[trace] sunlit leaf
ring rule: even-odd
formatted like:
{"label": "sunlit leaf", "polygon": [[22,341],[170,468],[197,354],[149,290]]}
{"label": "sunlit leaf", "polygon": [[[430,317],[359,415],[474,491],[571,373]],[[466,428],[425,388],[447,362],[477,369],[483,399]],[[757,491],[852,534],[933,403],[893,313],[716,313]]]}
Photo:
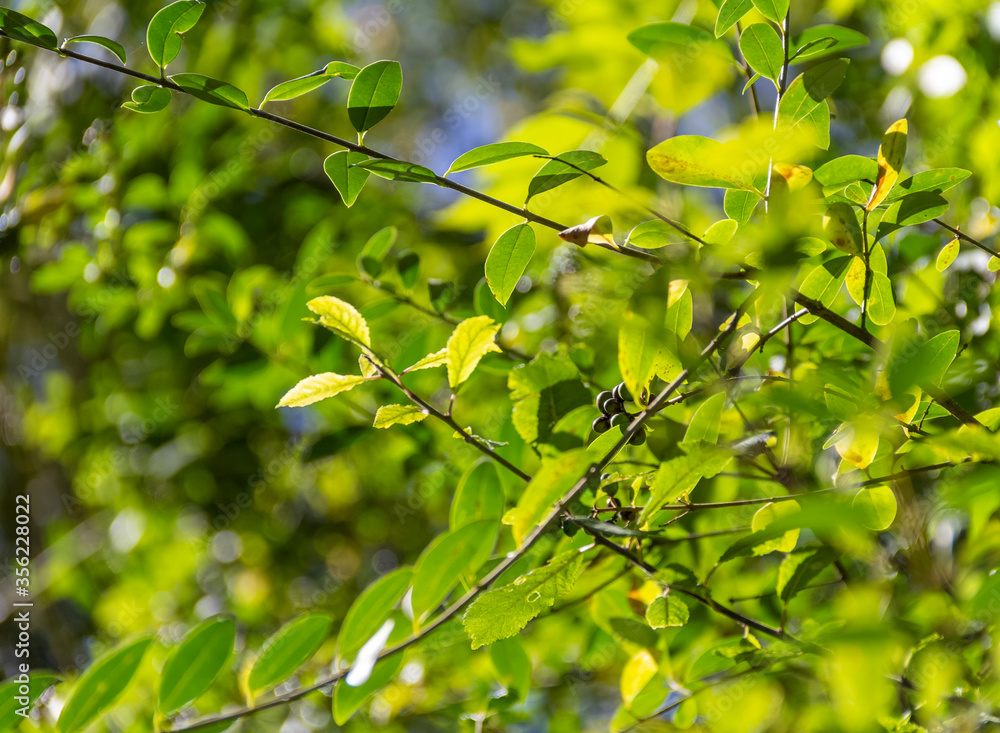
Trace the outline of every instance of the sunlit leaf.
{"label": "sunlit leaf", "polygon": [[854,496],[853,505],[863,511],[863,524],[870,529],[877,531],[887,530],[895,518],[897,509],[897,503],[894,492],[888,485],[880,485],[862,489]]}
{"label": "sunlit leaf", "polygon": [[892,322],[896,313],[896,307],[892,283],[886,275],[874,271],[871,276],[871,287],[868,304],[868,315],[872,322],[878,325],[883,326]]}
{"label": "sunlit leaf", "polygon": [[446,173],[452,173],[490,165],[517,158],[532,155],[549,155],[546,150],[532,143],[516,142],[503,142],[490,144],[478,147],[463,154],[453,162]]}
{"label": "sunlit leaf", "polygon": [[161,111],[168,106],[171,100],[171,93],[168,89],[152,85],[141,85],[131,91],[131,101],[123,102],[122,107],[140,113],[153,113]]}
{"label": "sunlit leaf", "polygon": [[193,28],[205,10],[206,4],[192,0],[179,0],[163,8],[154,15],[147,28],[146,41],[148,51],[154,63],[162,69],[172,62],[178,56],[181,46],[181,35]]}
{"label": "sunlit leaf", "polygon": [[720,37],[741,20],[743,16],[753,8],[753,4],[752,0],[724,0],[719,10],[715,27],[715,36]]}
{"label": "sunlit leaf", "polygon": [[871,211],[885,199],[896,182],[905,157],[907,137],[907,121],[903,119],[892,124],[888,129],[882,139],[877,158],[878,168],[875,185],[870,198],[866,206],[867,211]]}
{"label": "sunlit leaf", "polygon": [[369,638],[374,635],[390,615],[411,584],[413,573],[413,567],[401,567],[383,576],[370,585],[354,600],[343,621],[338,636],[338,654],[342,659],[351,660]]}
{"label": "sunlit leaf", "polygon": [[506,230],[496,241],[490,251],[485,263],[485,276],[491,291],[501,305],[506,305],[525,270],[535,250],[535,235],[530,225],[523,223]]}
{"label": "sunlit leaf", "polygon": [[360,375],[342,375],[330,372],[310,376],[300,381],[282,397],[277,407],[303,407],[327,399],[343,392],[348,391],[370,379]]}
{"label": "sunlit leaf", "polygon": [[402,73],[400,64],[396,61],[381,60],[364,67],[355,76],[348,98],[348,116],[356,131],[363,133],[385,118],[397,103],[402,87]]}
{"label": "sunlit leaf", "polygon": [[488,353],[501,351],[494,341],[501,326],[486,316],[477,316],[464,320],[455,328],[447,344],[447,365],[449,384],[453,389],[465,382],[472,374],[482,358]]}
{"label": "sunlit leaf", "polygon": [[[766,504],[755,513],[751,523],[751,531],[760,532],[777,519],[799,511],[800,505],[795,500],[784,502],[773,502]],[[788,530],[782,537],[761,544],[754,548],[754,554],[761,555],[776,551],[783,552],[789,552],[796,547],[799,535],[799,529]]]}
{"label": "sunlit leaf", "polygon": [[447,365],[448,361],[448,350],[445,348],[424,357],[403,371],[409,372],[434,368]]}
{"label": "sunlit leaf", "polygon": [[228,83],[199,74],[189,73],[171,75],[168,79],[176,84],[189,94],[209,103],[234,109],[249,110],[249,102],[245,93]]}
{"label": "sunlit leaf", "polygon": [[836,203],[829,207],[826,214],[823,218],[823,226],[825,234],[833,245],[843,252],[853,255],[859,255],[863,252],[862,232],[854,210],[848,204]]}
{"label": "sunlit leaf", "polygon": [[783,67],[784,59],[784,52],[781,40],[771,25],[764,23],[755,23],[744,28],[739,40],[739,46],[742,54],[752,69],[768,79],[777,82]]}
{"label": "sunlit leaf", "polygon": [[608,163],[600,154],[587,150],[577,150],[559,154],[556,158],[547,162],[535,175],[529,184],[527,200],[562,185]]}
{"label": "sunlit leaf", "polygon": [[236,631],[234,620],[224,617],[213,617],[192,629],[172,652],[164,664],[160,680],[157,707],[163,713],[169,715],[188,705],[209,689],[213,681],[229,661],[234,649]]}
{"label": "sunlit leaf", "polygon": [[784,22],[789,9],[789,0],[753,0],[753,4],[763,16],[772,21],[780,24]]}
{"label": "sunlit leaf", "polygon": [[286,624],[267,640],[254,660],[246,678],[246,687],[252,697],[288,679],[317,652],[329,634],[332,623],[331,617],[324,613],[303,614]]}
{"label": "sunlit leaf", "polygon": [[816,25],[808,28],[792,41],[793,55],[796,61],[800,62],[829,54],[840,53],[849,49],[867,45],[870,41],[865,35],[855,30],[835,25]]}
{"label": "sunlit leaf", "polygon": [[109,709],[131,683],[152,641],[152,637],[143,637],[111,651],[92,664],[74,685],[70,696],[61,710],[56,728],[61,733],[76,733],[85,729],[103,713]]}
{"label": "sunlit leaf", "polygon": [[663,178],[669,181],[685,185],[755,191],[754,181],[750,175],[726,162],[731,160],[731,153],[723,144],[709,138],[693,135],[683,135],[669,138],[648,151],[647,160],[651,168]]}
{"label": "sunlit leaf", "polygon": [[960,250],[960,241],[957,236],[948,242],[940,251],[936,259],[935,265],[938,272],[943,272],[954,262],[958,255]]}
{"label": "sunlit leaf", "polygon": [[829,147],[830,114],[826,99],[838,88],[844,77],[849,62],[845,59],[836,59],[812,67],[795,79],[789,86],[779,103],[778,116],[778,123],[783,129],[794,130],[801,128],[808,131],[816,145],[824,149]]}
{"label": "sunlit leaf", "polygon": [[873,184],[878,172],[878,164],[874,159],[853,154],[839,157],[832,160],[817,168],[814,172],[814,178],[823,186],[829,188],[841,188],[853,182],[866,180]]}
{"label": "sunlit leaf", "polygon": [[528,535],[550,512],[554,503],[563,497],[589,467],[594,460],[591,454],[582,448],[562,453],[556,457],[544,460],[525,489],[517,504],[513,532],[515,542],[521,544]]}
{"label": "sunlit leaf", "polygon": [[26,717],[18,711],[30,711],[41,695],[52,686],[59,683],[60,679],[54,675],[42,673],[33,673],[28,676],[27,686],[19,680],[20,676],[9,679],[0,684],[0,730],[9,731],[15,730],[18,725]]}
{"label": "sunlit leaf", "polygon": [[57,49],[57,39],[53,31],[44,25],[26,16],[8,8],[0,7],[0,30],[12,39],[51,50]]}
{"label": "sunlit leaf", "polygon": [[690,446],[687,453],[662,463],[653,478],[650,490],[650,497],[637,522],[642,529],[648,529],[662,505],[675,501],[692,491],[702,478],[711,478],[723,470],[733,458],[732,453],[724,449],[709,445]]}
{"label": "sunlit leaf", "polygon": [[761,196],[752,191],[744,190],[728,189],[724,197],[724,210],[727,216],[737,222],[739,226],[743,226],[749,222],[754,211],[761,200]]}
{"label": "sunlit leaf", "polygon": [[367,156],[361,153],[346,150],[334,153],[327,157],[324,163],[324,171],[340,194],[346,206],[350,207],[355,203],[370,174],[367,170],[357,165],[368,160]]}
{"label": "sunlit leaf", "polygon": [[333,296],[323,296],[310,300],[307,304],[308,308],[319,317],[318,322],[323,326],[352,342],[365,347],[371,347],[370,332],[367,322],[357,309],[353,305]]}
{"label": "sunlit leaf", "polygon": [[378,407],[373,424],[375,428],[386,428],[396,425],[407,425],[424,420],[428,415],[423,409],[415,405],[405,405],[391,404]]}
{"label": "sunlit leaf", "polygon": [[326,67],[310,74],[277,84],[268,91],[261,103],[261,108],[267,101],[282,101],[294,99],[323,86],[334,78],[354,79],[359,71],[358,67],[344,62],[337,61],[329,63]]}
{"label": "sunlit leaf", "polygon": [[682,626],[687,623],[690,613],[687,605],[676,594],[669,594],[665,596],[658,596],[647,606],[645,617],[651,628],[657,629],[671,627]]}
{"label": "sunlit leaf", "polygon": [[463,476],[452,499],[449,516],[449,525],[451,529],[456,529],[470,522],[485,519],[499,519],[503,516],[504,494],[496,464],[487,459],[474,464]]}
{"label": "sunlit leaf", "polygon": [[62,44],[63,47],[72,43],[91,43],[101,46],[114,54],[123,64],[127,64],[127,57],[124,47],[116,41],[99,35],[81,35],[65,39]]}
{"label": "sunlit leaf", "polygon": [[401,161],[378,159],[365,159],[358,163],[352,163],[352,167],[357,167],[386,179],[405,182],[430,183],[435,183],[438,177],[432,170],[417,164]]}

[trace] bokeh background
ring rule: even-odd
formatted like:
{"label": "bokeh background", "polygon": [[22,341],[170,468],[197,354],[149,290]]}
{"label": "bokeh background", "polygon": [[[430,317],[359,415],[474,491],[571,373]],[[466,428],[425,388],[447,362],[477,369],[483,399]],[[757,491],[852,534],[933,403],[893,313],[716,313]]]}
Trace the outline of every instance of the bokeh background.
{"label": "bokeh background", "polygon": [[[144,117],[119,109],[133,86],[131,79],[4,40],[0,42],[0,376],[1,638],[13,633],[9,610],[14,495],[31,493],[36,609],[32,656],[36,663],[70,674],[131,633],[159,630],[165,640],[178,639],[199,619],[225,611],[239,619],[239,644],[257,645],[284,621],[305,610],[326,610],[339,620],[362,588],[399,564],[410,563],[446,524],[450,496],[476,455],[433,424],[379,432],[369,429],[376,407],[399,398],[386,388],[360,390],[305,410],[273,409],[282,394],[308,373],[357,369],[349,346],[303,321],[308,297],[331,292],[360,306],[398,367],[442,347],[452,327],[369,284],[323,277],[357,270],[355,261],[368,238],[387,225],[398,228],[396,252],[414,251],[421,260],[417,301],[456,320],[479,310],[504,318],[503,343],[528,352],[564,344],[605,384],[617,383],[616,316],[624,308],[634,264],[567,246],[546,230],[520,289],[506,313],[482,291],[482,265],[491,242],[517,218],[431,187],[372,179],[356,207],[346,209],[322,171],[322,160],[336,148],[238,113],[177,96],[164,113]],[[644,157],[649,146],[677,132],[713,135],[748,115],[736,76],[706,85],[656,69],[624,39],[630,30],[658,19],[715,23],[711,2],[616,0],[394,0],[384,3],[301,0],[211,1],[171,70],[196,71],[235,83],[257,103],[270,86],[340,59],[360,65],[381,58],[400,59],[405,74],[401,103],[365,142],[441,171],[464,150],[501,139],[533,141],[554,152],[595,146],[610,162],[601,175],[635,196],[681,217],[697,232],[721,217],[721,200],[710,192],[658,188]],[[962,0],[879,2],[794,2],[793,23],[837,22],[867,34],[873,43],[849,52],[851,71],[836,96],[830,157],[847,152],[874,155],[886,124],[907,115],[913,167],[967,167],[974,175],[954,196],[948,219],[979,238],[995,234],[1000,194],[1000,4]],[[561,626],[562,645],[533,645],[546,631],[543,621],[524,638],[536,659],[536,682],[522,730],[598,729],[618,704],[616,652]],[[365,715],[400,730],[447,730],[455,710],[474,710],[491,691],[466,670],[489,664],[460,634],[445,630],[427,659],[409,662],[392,697],[379,697]],[[155,74],[144,47],[145,26],[159,2],[13,2],[64,37],[95,32],[122,41],[133,67]],[[580,179],[532,203],[540,213],[571,224],[607,212],[623,232],[646,217],[637,206]],[[528,464],[535,459],[511,425],[503,358],[496,356],[474,380],[477,429],[509,444],[504,451]],[[334,81],[318,92],[268,108],[309,125],[350,138],[344,104],[349,85]],[[538,162],[527,159],[459,179],[519,204]],[[254,720],[254,730],[332,730],[328,706],[312,699]],[[144,730],[150,705],[140,683],[109,718],[111,730]],[[238,698],[234,678],[224,677],[198,707],[206,713]],[[960,260],[950,286],[958,293],[971,261]],[[771,108],[774,91],[758,83],[761,106]],[[432,391],[442,386],[434,375],[413,382]],[[0,663],[8,675],[14,661],[4,645]],[[317,659],[330,659],[333,640]]]}

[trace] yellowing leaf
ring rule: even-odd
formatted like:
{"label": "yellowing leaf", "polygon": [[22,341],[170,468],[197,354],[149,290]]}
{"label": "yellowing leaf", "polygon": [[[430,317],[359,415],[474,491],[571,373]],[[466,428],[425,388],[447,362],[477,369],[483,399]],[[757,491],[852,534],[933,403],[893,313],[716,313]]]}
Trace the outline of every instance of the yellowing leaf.
{"label": "yellowing leaf", "polygon": [[449,384],[454,389],[469,378],[482,358],[488,353],[501,351],[495,342],[495,337],[501,326],[487,316],[477,316],[465,320],[458,324],[448,341],[447,348],[447,363]]}
{"label": "yellowing leaf", "polygon": [[860,490],[855,496],[852,503],[853,506],[862,510],[864,516],[861,522],[868,528],[877,531],[886,530],[892,523],[897,513],[897,503],[894,493],[890,487],[882,485]]}
{"label": "yellowing leaf", "polygon": [[448,361],[448,350],[445,348],[424,357],[403,371],[405,373],[433,368],[446,365]]}
{"label": "yellowing leaf", "polygon": [[938,272],[944,272],[956,259],[960,249],[960,240],[956,237],[946,244],[940,251],[936,260],[936,268]]}
{"label": "yellowing leaf", "polygon": [[368,325],[364,318],[356,308],[350,304],[333,296],[323,296],[310,300],[307,304],[308,308],[319,317],[320,324],[348,340],[364,347],[371,347],[370,333]]}
{"label": "yellowing leaf", "polygon": [[622,698],[626,707],[630,706],[635,698],[656,675],[658,671],[658,666],[656,660],[648,650],[643,649],[634,655],[624,666],[620,683]]}
{"label": "yellowing leaf", "polygon": [[831,204],[823,218],[823,225],[824,231],[832,244],[843,252],[854,255],[859,255],[863,252],[862,241],[862,233],[855,214],[850,205],[842,202]]}
{"label": "yellowing leaf", "polygon": [[875,185],[871,197],[866,206],[866,211],[871,211],[884,200],[898,179],[905,155],[907,138],[907,122],[905,118],[892,124],[885,133],[878,154],[878,172]]}
{"label": "yellowing leaf", "polygon": [[429,415],[416,405],[403,405],[391,404],[380,407],[377,412],[374,419],[374,428],[387,428],[393,425],[407,425],[424,420]]}
{"label": "yellowing leaf", "polygon": [[567,228],[559,232],[558,236],[565,241],[576,244],[581,247],[589,243],[600,244],[607,244],[613,247],[617,247],[612,235],[613,228],[611,219],[605,215],[601,215],[592,218],[582,224]]}
{"label": "yellowing leaf", "polygon": [[349,390],[370,379],[360,375],[341,375],[329,372],[315,375],[303,379],[284,395],[277,407],[302,407],[323,400]]}
{"label": "yellowing leaf", "polygon": [[775,164],[773,167],[774,172],[781,176],[787,182],[789,190],[794,191],[804,188],[813,178],[813,174],[811,169],[805,166],[788,164]]}
{"label": "yellowing leaf", "polygon": [[879,442],[879,433],[878,426],[874,420],[860,420],[843,426],[841,430],[846,432],[846,436],[835,444],[838,452],[844,460],[859,469],[867,468],[875,458]]}

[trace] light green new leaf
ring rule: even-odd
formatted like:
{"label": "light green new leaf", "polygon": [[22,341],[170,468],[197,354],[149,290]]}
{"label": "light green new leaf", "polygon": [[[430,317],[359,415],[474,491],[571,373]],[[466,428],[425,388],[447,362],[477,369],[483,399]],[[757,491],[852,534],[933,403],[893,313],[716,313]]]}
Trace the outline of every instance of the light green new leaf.
{"label": "light green new leaf", "polygon": [[334,153],[327,157],[324,163],[324,171],[340,194],[346,206],[350,207],[354,204],[368,179],[370,172],[357,165],[368,160],[367,156],[361,153],[346,150]]}
{"label": "light green new leaf", "polygon": [[173,82],[193,96],[202,100],[216,105],[245,111],[249,109],[249,102],[246,94],[242,91],[228,83],[199,74],[189,73],[170,75],[169,80]]}
{"label": "light green new leaf", "polygon": [[877,325],[883,326],[889,324],[894,319],[896,312],[892,283],[886,275],[878,272],[872,272],[871,279],[871,288],[867,308],[868,315],[871,321]]}
{"label": "light green new leaf", "polygon": [[726,214],[730,219],[735,220],[740,228],[748,223],[754,211],[761,200],[760,196],[752,191],[734,189],[730,189],[725,192],[723,207]]}
{"label": "light green new leaf", "polygon": [[882,202],[886,204],[892,203],[910,194],[927,191],[940,194],[963,182],[971,175],[970,171],[958,168],[945,168],[925,171],[898,182]]}
{"label": "light green new leaf", "polygon": [[168,89],[152,85],[140,85],[131,92],[131,101],[122,103],[122,107],[132,111],[146,114],[159,112],[166,108],[171,100],[171,93]]}
{"label": "light green new leaf", "polygon": [[532,530],[550,514],[556,502],[561,499],[578,480],[595,460],[594,456],[585,449],[575,449],[560,454],[556,457],[544,460],[518,501],[512,530],[515,542],[520,545]]}
{"label": "light green new leaf", "polygon": [[349,390],[370,379],[361,375],[341,375],[330,372],[310,376],[300,381],[282,397],[277,407],[300,407],[309,405]]}
{"label": "light green new leaf", "polygon": [[830,116],[826,98],[832,94],[843,80],[849,61],[845,59],[835,59],[813,67],[797,77],[789,86],[779,103],[778,116],[779,125],[790,131],[800,127],[808,131],[816,145],[824,149],[829,149]]}
{"label": "light green new leaf", "polygon": [[732,454],[724,449],[708,445],[692,446],[687,454],[676,457],[662,464],[654,476],[650,490],[650,498],[639,518],[638,525],[643,529],[648,529],[660,506],[672,502],[692,491],[702,478],[711,478],[723,470],[732,458]]}
{"label": "light green new leaf", "polygon": [[554,557],[545,565],[520,576],[514,581],[480,595],[469,607],[463,619],[464,626],[472,641],[473,649],[516,635],[537,615],[551,606],[558,597],[570,589],[583,568],[581,550],[571,550]]}
{"label": "light green new leaf", "polygon": [[124,47],[116,41],[99,35],[81,35],[65,39],[62,44],[62,48],[71,43],[91,43],[101,46],[114,54],[123,64],[127,64],[127,57]]}
{"label": "light green new leaf", "polygon": [[753,4],[752,0],[725,0],[719,9],[714,31],[716,38],[720,37],[736,24],[748,12],[753,8]]}
{"label": "light green new leaf", "polygon": [[[852,256],[840,256],[827,261],[808,270],[797,290],[805,296],[818,301],[828,307],[833,303],[848,274],[849,266],[856,258]],[[810,320],[816,317],[808,316]]]}
{"label": "light green new leaf", "polygon": [[310,74],[277,84],[267,92],[260,106],[269,101],[284,101],[296,98],[321,87],[335,78],[354,79],[359,72],[359,68],[345,62],[336,61],[328,63],[326,67]]}
{"label": "light green new leaf", "polygon": [[816,181],[826,188],[837,189],[857,181],[867,181],[873,185],[878,172],[878,163],[874,159],[858,155],[850,154],[833,159],[816,169],[813,174]]}
{"label": "light green new leaf", "polygon": [[405,373],[434,368],[447,365],[448,361],[448,350],[445,348],[425,356],[409,367],[402,371]]}
{"label": "light green new leaf", "polygon": [[535,247],[535,235],[529,224],[523,222],[507,230],[497,239],[490,251],[485,264],[485,276],[491,291],[499,303],[505,307],[533,254]]}
{"label": "light green new leaf", "polygon": [[405,182],[430,183],[436,183],[437,177],[433,171],[426,167],[413,163],[401,161],[378,159],[368,159],[352,165],[363,169],[384,179]]}
{"label": "light green new leaf", "polygon": [[345,617],[338,636],[338,656],[344,660],[352,660],[361,647],[375,634],[390,615],[394,607],[400,600],[410,586],[414,571],[412,567],[406,566],[397,569],[383,576],[369,586],[355,599]]}
{"label": "light green new leaf", "polygon": [[476,316],[460,322],[453,332],[447,344],[447,368],[450,388],[454,389],[463,383],[471,376],[482,357],[491,352],[501,352],[494,339],[501,326],[487,316]]}
{"label": "light green new leaf", "polygon": [[314,313],[319,316],[319,323],[347,340],[364,347],[371,348],[370,331],[368,325],[364,318],[354,306],[333,296],[323,296],[312,299],[307,303],[307,307]]}
{"label": "light green new leaf", "polygon": [[276,633],[267,639],[260,652],[253,661],[246,679],[246,688],[252,698],[256,697],[259,693],[287,680],[319,650],[329,633],[332,623],[331,617],[324,613],[304,614],[286,624]]}
{"label": "light green new leaf", "polygon": [[400,64],[396,61],[381,60],[368,65],[360,70],[354,80],[348,98],[348,116],[356,131],[363,133],[385,118],[394,107],[399,99],[402,83],[402,73]]}
{"label": "light green new leaf", "polygon": [[739,167],[731,165],[731,153],[723,143],[698,135],[683,135],[669,138],[647,151],[647,160],[653,171],[666,180],[684,185],[755,191],[754,183],[751,176],[744,174]]}
{"label": "light green new leaf", "polygon": [[783,23],[788,12],[789,8],[789,0],[753,0],[753,4],[764,17],[776,23]]}
{"label": "light green new leaf", "polygon": [[29,675],[28,685],[27,704],[17,698],[26,697],[21,694],[21,685],[15,677],[0,684],[0,731],[12,731],[24,720],[24,716],[20,715],[18,711],[25,708],[30,711],[38,699],[47,689],[60,682],[59,678],[54,675],[38,673]]}
{"label": "light green new leaf", "polygon": [[195,26],[204,11],[206,4],[192,0],[179,0],[163,8],[154,15],[147,28],[147,48],[154,63],[162,69],[176,58],[181,48],[181,35]]}
{"label": "light green new leaf", "polygon": [[648,385],[655,372],[658,360],[661,356],[662,349],[655,339],[655,331],[645,319],[631,312],[626,312],[621,318],[619,330],[618,349],[618,360],[620,372],[627,387],[634,396],[638,396]]}
{"label": "light green new leaf", "polygon": [[158,710],[165,715],[170,715],[191,703],[209,689],[215,678],[227,664],[234,650],[236,629],[233,619],[217,616],[204,621],[186,634],[184,639],[172,652],[164,664],[158,691]]}
{"label": "light green new leaf", "polygon": [[78,733],[84,730],[103,713],[111,707],[132,681],[152,641],[152,637],[143,637],[110,652],[95,662],[80,678],[73,687],[72,692],[61,712],[56,726],[59,733]]}
{"label": "light green new leaf", "polygon": [[46,26],[22,14],[7,8],[0,7],[0,31],[15,40],[51,50],[55,50],[58,42],[54,32]]}
{"label": "light green new leaf", "polygon": [[795,51],[793,58],[798,62],[834,53],[840,53],[849,49],[867,45],[870,41],[866,36],[857,31],[840,26],[832,25],[817,25],[809,28],[793,40],[792,47]]}
{"label": "light green new leaf", "polygon": [[555,159],[548,161],[535,175],[530,182],[526,201],[539,194],[558,187],[583,175],[583,171],[589,172],[608,163],[600,154],[587,150],[577,150],[562,153]]}
{"label": "light green new leaf", "polygon": [[520,639],[515,636],[493,642],[489,646],[491,661],[501,682],[516,691],[519,697],[523,700],[526,696],[530,686],[532,669],[531,661]]}
{"label": "light green new leaf", "polygon": [[743,30],[739,40],[739,47],[744,57],[753,70],[776,83],[783,67],[784,57],[783,45],[780,38],[771,25],[764,23],[754,23]]}
{"label": "light green new leaf", "polygon": [[677,231],[661,220],[657,219],[638,224],[628,235],[625,244],[648,250],[657,249],[675,243],[683,242]]}
{"label": "light green new leaf", "polygon": [[675,593],[655,598],[647,607],[645,617],[651,628],[657,629],[671,627],[683,626],[689,619],[690,612],[688,607]]}
{"label": "light green new leaf", "polygon": [[415,566],[411,601],[414,617],[418,619],[438,606],[465,575],[476,572],[489,557],[495,543],[499,525],[499,519],[487,519],[474,521],[440,535],[425,548]]}
{"label": "light green new leaf", "polygon": [[504,502],[504,494],[496,464],[489,460],[483,460],[476,463],[465,472],[452,499],[449,516],[449,527],[454,530],[472,521],[487,519],[499,519],[503,516]]}
{"label": "light green new leaf", "polygon": [[862,514],[861,524],[874,531],[883,531],[890,526],[895,518],[897,509],[897,503],[894,492],[889,486],[881,485],[862,489],[856,494],[852,502],[853,507],[861,510]]}
{"label": "light green new leaf", "polygon": [[[751,528],[753,532],[761,532],[776,520],[782,517],[797,513],[800,509],[800,505],[794,500],[779,502],[773,502],[766,504],[756,512],[751,522]],[[788,531],[778,538],[759,544],[752,550],[755,555],[764,555],[774,551],[789,552],[795,548],[801,531],[796,528]]]}
{"label": "light green new leaf", "polygon": [[521,157],[532,155],[549,155],[546,150],[534,144],[521,142],[503,142],[490,144],[478,147],[463,154],[452,163],[445,175],[475,168],[494,164]]}
{"label": "light green new leaf", "polygon": [[405,405],[391,404],[379,407],[376,413],[373,426],[376,428],[386,428],[396,425],[407,425],[424,420],[429,415],[416,405]]}
{"label": "light green new leaf", "polygon": [[715,37],[712,33],[692,25],[674,22],[657,22],[639,28],[629,33],[627,39],[632,45],[645,54],[659,61],[673,57],[679,57],[687,59],[696,59],[704,53],[728,63],[735,61],[727,43]]}
{"label": "light green new leaf", "polygon": [[701,404],[692,417],[687,428],[682,444],[690,444],[705,443],[714,444],[718,442],[722,414],[724,409],[727,396],[724,391],[710,397]]}

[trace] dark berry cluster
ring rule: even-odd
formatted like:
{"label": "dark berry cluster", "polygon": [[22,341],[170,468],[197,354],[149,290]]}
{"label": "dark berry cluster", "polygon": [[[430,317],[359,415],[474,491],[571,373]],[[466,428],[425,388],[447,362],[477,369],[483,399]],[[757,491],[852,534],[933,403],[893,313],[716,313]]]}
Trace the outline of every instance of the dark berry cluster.
{"label": "dark berry cluster", "polygon": [[[636,415],[627,412],[625,404],[633,402],[633,398],[623,381],[612,390],[600,392],[596,399],[596,404],[602,415],[593,421],[592,428],[596,433],[601,434],[613,427],[618,427],[623,433]],[[642,445],[646,440],[646,433],[644,428],[640,427],[632,436],[629,442],[633,445]]]}

